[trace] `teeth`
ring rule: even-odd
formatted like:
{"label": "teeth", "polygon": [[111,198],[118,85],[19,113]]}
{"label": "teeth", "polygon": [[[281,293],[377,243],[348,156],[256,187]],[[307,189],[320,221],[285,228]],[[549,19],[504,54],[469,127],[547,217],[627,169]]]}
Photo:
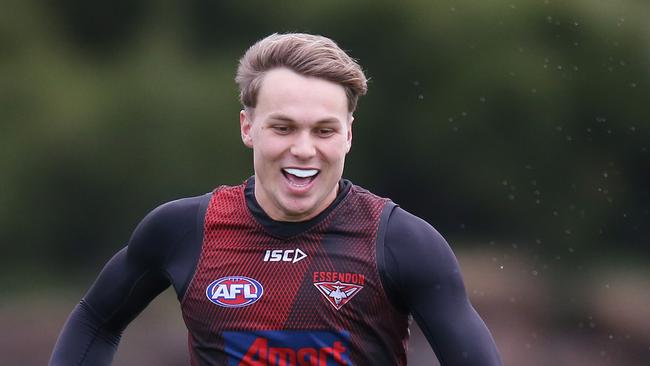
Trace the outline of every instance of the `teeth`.
{"label": "teeth", "polygon": [[301,169],[289,168],[285,168],[284,171],[289,174],[302,178],[306,178],[311,177],[317,174],[319,170],[313,169]]}

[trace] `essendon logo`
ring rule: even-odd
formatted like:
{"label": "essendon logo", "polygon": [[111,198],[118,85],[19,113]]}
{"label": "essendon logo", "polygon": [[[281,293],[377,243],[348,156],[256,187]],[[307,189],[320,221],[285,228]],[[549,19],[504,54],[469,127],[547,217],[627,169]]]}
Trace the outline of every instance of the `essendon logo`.
{"label": "essendon logo", "polygon": [[242,307],[247,306],[259,300],[263,294],[263,286],[256,280],[251,278],[240,276],[234,277],[224,277],[214,281],[206,288],[206,295],[210,301],[220,306],[227,307]]}
{"label": "essendon logo", "polygon": [[313,272],[313,277],[314,285],[318,290],[337,311],[355,296],[363,287],[365,283],[365,276],[362,274],[346,272]]}
{"label": "essendon logo", "polygon": [[335,309],[338,310],[355,296],[363,287],[358,285],[338,282],[323,282],[313,283],[316,287]]}
{"label": "essendon logo", "polygon": [[349,336],[347,332],[340,333],[297,331],[262,331],[254,333],[238,332],[224,332],[224,339],[226,343],[225,351],[228,355],[228,366],[327,366],[352,365],[349,358],[348,344]]}

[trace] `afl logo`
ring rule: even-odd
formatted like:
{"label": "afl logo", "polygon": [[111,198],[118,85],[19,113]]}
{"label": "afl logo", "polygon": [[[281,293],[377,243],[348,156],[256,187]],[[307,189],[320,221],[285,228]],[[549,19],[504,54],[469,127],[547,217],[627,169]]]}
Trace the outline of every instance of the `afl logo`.
{"label": "afl logo", "polygon": [[206,295],[209,300],[215,304],[224,307],[230,307],[232,308],[248,306],[259,300],[263,294],[263,286],[256,280],[251,278],[240,276],[231,276],[221,278],[212,282],[206,289]]}

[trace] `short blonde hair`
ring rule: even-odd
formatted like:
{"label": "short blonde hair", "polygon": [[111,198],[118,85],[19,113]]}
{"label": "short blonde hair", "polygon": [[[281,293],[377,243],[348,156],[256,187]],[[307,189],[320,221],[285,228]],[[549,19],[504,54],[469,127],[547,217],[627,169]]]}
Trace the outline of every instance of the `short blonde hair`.
{"label": "short blonde hair", "polygon": [[358,97],[367,93],[367,80],[359,64],[346,53],[332,40],[324,36],[299,33],[278,34],[274,33],[251,46],[240,60],[235,80],[239,86],[241,103],[246,108],[255,108],[257,101],[257,96],[265,73],[272,69],[284,67],[302,75],[321,78],[341,85],[345,90],[348,101],[348,112],[353,112],[356,108]]}

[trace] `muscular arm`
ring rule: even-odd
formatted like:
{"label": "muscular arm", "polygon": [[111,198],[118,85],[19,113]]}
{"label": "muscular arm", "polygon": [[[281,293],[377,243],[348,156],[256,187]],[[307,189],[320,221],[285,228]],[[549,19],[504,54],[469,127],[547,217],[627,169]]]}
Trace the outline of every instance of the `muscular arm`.
{"label": "muscular arm", "polygon": [[441,235],[426,222],[398,207],[393,210],[388,222],[385,239],[385,280],[391,297],[397,306],[411,312],[443,366],[492,366],[501,365],[499,354],[489,331],[480,317],[471,305],[466,293],[458,263],[450,247]]}
{"label": "muscular arm", "polygon": [[177,247],[180,242],[191,243],[196,242],[198,217],[203,197],[175,201],[162,206],[153,211],[138,225],[129,242],[128,246],[119,251],[105,266],[88,292],[71,313],[56,343],[49,364],[51,366],[80,366],[91,365],[95,366],[110,365],[118,345],[123,330],[155,297],[173,283],[180,297],[195,263],[196,250],[186,250],[179,254]]}

